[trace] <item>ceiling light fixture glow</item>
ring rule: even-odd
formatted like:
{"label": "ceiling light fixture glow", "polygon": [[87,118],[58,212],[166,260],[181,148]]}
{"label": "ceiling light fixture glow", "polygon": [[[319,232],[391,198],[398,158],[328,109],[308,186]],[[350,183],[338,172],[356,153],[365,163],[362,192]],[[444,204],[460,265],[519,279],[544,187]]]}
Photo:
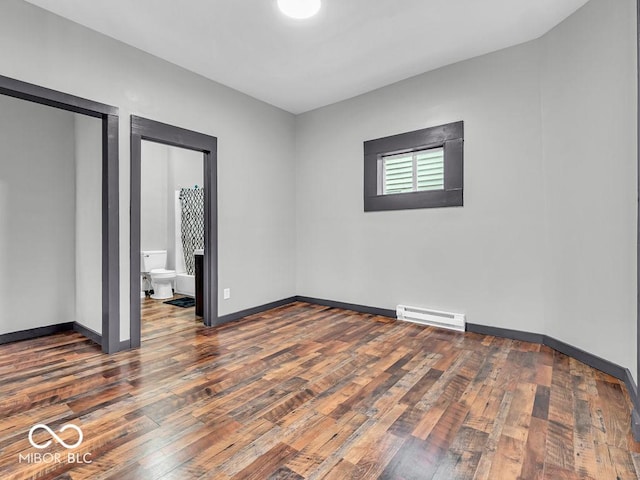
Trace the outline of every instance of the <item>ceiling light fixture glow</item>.
{"label": "ceiling light fixture glow", "polygon": [[278,0],[277,3],[280,10],[286,15],[292,18],[299,19],[303,19],[310,18],[318,12],[321,6],[321,0]]}

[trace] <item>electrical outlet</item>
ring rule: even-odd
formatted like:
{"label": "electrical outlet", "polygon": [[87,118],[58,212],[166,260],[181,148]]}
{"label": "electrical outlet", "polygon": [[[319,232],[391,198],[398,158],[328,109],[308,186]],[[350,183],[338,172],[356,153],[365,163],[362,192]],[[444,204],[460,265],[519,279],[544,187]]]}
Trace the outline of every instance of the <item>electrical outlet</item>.
{"label": "electrical outlet", "polygon": [[225,288],[223,291],[223,297],[225,300],[230,298],[231,297],[230,288]]}

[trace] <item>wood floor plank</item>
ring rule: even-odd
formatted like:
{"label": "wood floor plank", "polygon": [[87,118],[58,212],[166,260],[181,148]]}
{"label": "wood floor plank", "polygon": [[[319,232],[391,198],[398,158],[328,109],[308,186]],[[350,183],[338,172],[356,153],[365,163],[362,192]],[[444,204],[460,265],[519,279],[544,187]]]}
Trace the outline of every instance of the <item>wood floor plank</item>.
{"label": "wood floor plank", "polygon": [[522,469],[522,464],[524,460],[524,444],[522,440],[504,434],[501,435],[497,445],[496,453],[492,461],[489,478],[517,479]]}
{"label": "wood floor plank", "polygon": [[[0,346],[0,479],[140,480],[229,479],[460,479],[635,479],[640,461],[640,446],[630,434],[630,400],[622,382],[544,346],[502,338],[437,329],[329,307],[296,302],[213,328],[205,328],[193,315],[193,309],[183,309],[148,299],[142,301],[142,348],[105,356],[97,345],[74,332]],[[64,457],[60,462],[19,461],[21,455],[39,453],[28,441],[29,428],[41,422],[56,432],[69,422],[82,428],[84,440],[75,453],[90,453],[91,464]],[[42,453],[68,453],[42,428],[33,436],[36,442],[54,441]],[[61,432],[62,441],[73,442],[75,431]]]}
{"label": "wood floor plank", "polygon": [[473,478],[479,480],[484,480],[491,479],[490,475],[492,467],[492,463],[497,451],[499,441],[501,437],[504,425],[512,400],[512,392],[508,391],[502,396],[500,405],[497,411],[497,415],[494,422],[492,423],[493,427],[488,436],[486,443],[474,474]]}

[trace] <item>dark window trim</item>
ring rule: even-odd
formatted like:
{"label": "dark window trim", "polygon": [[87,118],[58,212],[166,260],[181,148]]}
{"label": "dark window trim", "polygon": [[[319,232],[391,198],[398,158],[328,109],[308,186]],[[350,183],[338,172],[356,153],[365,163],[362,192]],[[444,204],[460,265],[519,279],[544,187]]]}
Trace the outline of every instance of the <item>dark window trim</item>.
{"label": "dark window trim", "polygon": [[0,94],[60,109],[101,119],[102,125],[102,296],[102,322],[101,343],[102,351],[106,353],[116,353],[119,348],[120,311],[119,282],[119,176],[118,153],[118,108],[36,85],[31,84],[0,75]]}
{"label": "dark window trim", "polygon": [[[447,124],[377,139],[364,142],[364,211],[378,211],[459,206],[463,206],[463,120]],[[402,193],[382,195],[378,194],[378,164],[382,156],[393,154],[435,148],[444,147],[444,190]]]}
{"label": "dark window trim", "polygon": [[205,240],[203,306],[203,320],[207,327],[219,324],[218,311],[217,236],[217,138],[212,136],[132,115],[131,120],[131,182],[130,253],[130,348],[140,347],[141,339],[140,283],[140,228],[141,206],[141,141],[145,140],[172,146],[198,151],[204,154],[203,166],[204,170],[203,184],[205,191]]}

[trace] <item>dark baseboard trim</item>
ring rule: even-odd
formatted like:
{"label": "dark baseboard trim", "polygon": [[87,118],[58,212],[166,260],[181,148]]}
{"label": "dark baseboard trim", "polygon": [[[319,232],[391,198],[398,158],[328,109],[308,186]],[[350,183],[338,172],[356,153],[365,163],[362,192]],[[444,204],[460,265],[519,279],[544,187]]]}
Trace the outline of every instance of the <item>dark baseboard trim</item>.
{"label": "dark baseboard trim", "polygon": [[625,369],[625,378],[624,382],[631,398],[633,404],[633,408],[631,416],[631,431],[635,441],[640,442],[640,400],[638,397],[638,388],[629,369]]}
{"label": "dark baseboard trim", "polygon": [[637,405],[637,387],[629,370],[619,365],[566,343],[548,335],[529,332],[468,323],[465,329],[470,332],[522,341],[544,345],[584,363],[589,366],[608,374],[624,382],[629,391],[629,394],[634,404]]}
{"label": "dark baseboard trim", "polygon": [[640,441],[640,414],[638,413],[638,409],[637,407],[633,409],[631,417],[631,429],[633,436],[636,441]]}
{"label": "dark baseboard trim", "polygon": [[561,341],[544,334],[544,339],[543,344],[553,349],[614,377],[623,382],[626,387],[633,406],[631,413],[631,430],[635,440],[640,441],[640,413],[637,385],[629,369]]}
{"label": "dark baseboard trim", "polygon": [[361,313],[369,314],[393,318],[396,318],[396,310],[385,309],[349,303],[332,301],[332,300],[321,299],[303,296],[294,296],[295,301],[310,303],[325,306],[355,311]]}
{"label": "dark baseboard trim", "polygon": [[[634,406],[634,411],[640,411],[637,387],[635,380],[633,378],[631,373],[629,369],[625,369],[625,377],[624,382],[626,386]],[[636,440],[640,440],[639,436]],[[639,418],[640,421],[640,415]]]}
{"label": "dark baseboard trim", "polygon": [[74,323],[72,322],[40,327],[9,333],[0,335],[0,344],[4,344],[19,341],[33,339],[54,334],[73,330]]}
{"label": "dark baseboard trim", "polygon": [[334,301],[303,296],[294,296],[266,304],[225,315],[220,316],[216,325],[222,324],[241,319],[247,316],[259,313],[281,306],[293,303],[297,301],[335,308],[350,310],[362,313],[395,318],[396,314],[395,310],[385,309],[355,304]]}
{"label": "dark baseboard trim", "polygon": [[77,332],[101,346],[102,339],[101,335],[94,331],[76,322],[67,322],[64,323],[25,330],[0,335],[0,344],[12,343],[13,342],[38,338],[63,332],[72,331]]}
{"label": "dark baseboard trim", "polygon": [[626,369],[619,365],[566,343],[544,334],[544,340],[543,344],[559,352],[571,357],[612,376],[626,383]]}
{"label": "dark baseboard trim", "polygon": [[501,328],[476,324],[468,323],[466,325],[466,331],[479,334],[488,335],[515,340],[539,344],[544,344],[544,335],[524,331]]}
{"label": "dark baseboard trim", "polygon": [[79,333],[88,338],[97,344],[101,346],[102,344],[102,336],[98,333],[91,329],[82,325],[75,321],[73,325],[73,330]]}
{"label": "dark baseboard trim", "polygon": [[118,346],[118,350],[116,351],[121,351],[130,350],[131,348],[131,342],[129,338],[128,340],[120,341]]}
{"label": "dark baseboard trim", "polygon": [[522,341],[544,345],[612,376],[624,382],[628,385],[633,385],[629,393],[633,398],[637,397],[636,387],[629,370],[619,365],[566,343],[548,335],[529,332],[467,323],[466,330],[470,332]]}
{"label": "dark baseboard trim", "polygon": [[247,316],[259,313],[275,308],[292,303],[296,301],[296,297],[291,297],[279,300],[255,307],[232,313],[220,316],[218,318],[214,326],[219,325],[233,321],[238,320]]}

